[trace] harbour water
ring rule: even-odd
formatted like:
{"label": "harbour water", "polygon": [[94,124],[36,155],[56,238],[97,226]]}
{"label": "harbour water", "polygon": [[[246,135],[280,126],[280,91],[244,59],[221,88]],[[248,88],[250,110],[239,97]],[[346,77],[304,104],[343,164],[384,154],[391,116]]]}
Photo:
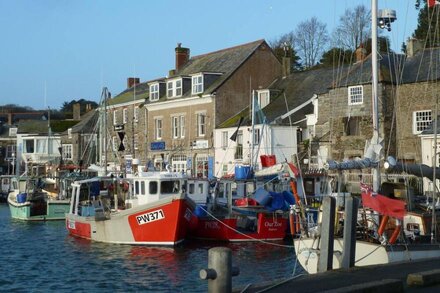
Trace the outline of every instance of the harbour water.
{"label": "harbour water", "polygon": [[274,245],[262,243],[244,243],[234,244],[188,241],[176,248],[167,248],[96,243],[72,237],[67,234],[64,221],[27,223],[10,219],[8,204],[0,204],[0,241],[2,250],[0,254],[0,291],[29,292],[72,292],[207,292],[207,281],[199,278],[199,270],[207,267],[208,257],[208,249],[215,246],[226,246],[232,249],[233,265],[239,267],[240,275],[233,278],[233,287],[244,287],[248,284],[254,284],[292,276],[295,269],[297,274],[300,270],[295,263],[293,248],[283,247],[287,242],[279,242]]}

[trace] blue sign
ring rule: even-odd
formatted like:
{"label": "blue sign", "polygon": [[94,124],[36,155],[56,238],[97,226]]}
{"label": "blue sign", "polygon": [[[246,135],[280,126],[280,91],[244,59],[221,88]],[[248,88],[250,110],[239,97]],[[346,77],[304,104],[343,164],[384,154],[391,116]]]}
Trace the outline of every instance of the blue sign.
{"label": "blue sign", "polygon": [[214,177],[214,157],[210,156],[208,158],[208,178],[211,179]]}
{"label": "blue sign", "polygon": [[164,150],[165,148],[165,142],[152,142],[150,146],[151,150]]}

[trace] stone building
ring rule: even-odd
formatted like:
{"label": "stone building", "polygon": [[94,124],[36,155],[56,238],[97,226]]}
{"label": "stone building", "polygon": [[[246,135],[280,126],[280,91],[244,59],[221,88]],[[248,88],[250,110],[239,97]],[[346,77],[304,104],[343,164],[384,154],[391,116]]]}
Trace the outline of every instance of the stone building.
{"label": "stone building", "polygon": [[[197,56],[190,57],[190,50],[179,45],[175,48],[176,68],[170,71],[168,76],[141,83],[134,82],[133,86],[109,101],[109,109],[112,119],[111,124],[115,126],[112,133],[114,141],[115,158],[127,166],[131,164],[130,159],[139,159],[141,164],[162,168],[169,163],[175,171],[186,172],[192,176],[209,177],[213,172],[214,154],[213,131],[220,123],[237,113],[251,102],[251,91],[266,87],[277,77],[281,75],[282,66],[264,39],[245,44]],[[124,150],[117,152],[120,132],[124,135]]]}
{"label": "stone building", "polygon": [[397,89],[396,112],[396,143],[397,151],[396,155],[398,159],[408,163],[426,163],[426,157],[422,159],[422,154],[421,141],[419,135],[430,126],[434,118],[435,108],[439,103],[440,99],[440,67],[438,66],[440,59],[440,48],[434,48],[423,50],[416,40],[413,39],[408,42],[408,53],[404,68],[404,72],[402,78],[402,83]]}

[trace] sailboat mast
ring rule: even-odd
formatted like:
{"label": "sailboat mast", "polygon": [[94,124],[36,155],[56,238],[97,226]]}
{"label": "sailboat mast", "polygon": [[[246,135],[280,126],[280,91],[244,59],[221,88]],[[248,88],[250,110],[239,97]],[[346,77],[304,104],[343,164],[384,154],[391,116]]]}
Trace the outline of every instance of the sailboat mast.
{"label": "sailboat mast", "polygon": [[[378,71],[377,48],[377,34],[378,26],[377,19],[378,21],[377,12],[377,0],[371,0],[372,25],[371,29],[372,35],[371,37],[372,41],[372,53],[371,51],[372,59],[372,101],[373,123],[373,143],[377,145],[379,144],[379,129],[378,106]],[[377,192],[379,190],[380,180],[380,168],[378,163],[377,165],[373,170],[373,190]]]}
{"label": "sailboat mast", "polygon": [[251,91],[252,101],[252,105],[251,103],[252,111],[252,126],[250,142],[251,142],[250,157],[251,166],[253,169],[254,165],[254,145],[255,127],[255,108],[256,104],[255,99],[255,90],[253,90]]}
{"label": "sailboat mast", "polygon": [[435,107],[435,114],[433,122],[434,137],[433,141],[434,147],[433,145],[434,150],[433,159],[433,179],[433,183],[432,206],[432,217],[431,238],[431,242],[435,244],[437,237],[436,233],[437,231],[437,220],[436,215],[437,183],[436,173],[437,165],[437,129],[438,121],[437,123],[438,115],[438,98],[435,100],[437,101]]}

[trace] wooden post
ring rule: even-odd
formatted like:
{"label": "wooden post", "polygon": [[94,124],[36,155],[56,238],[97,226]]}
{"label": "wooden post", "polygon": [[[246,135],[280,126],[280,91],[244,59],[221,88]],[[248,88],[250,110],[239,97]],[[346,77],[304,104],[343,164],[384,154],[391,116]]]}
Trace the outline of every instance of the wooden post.
{"label": "wooden post", "polygon": [[318,264],[318,272],[324,272],[332,269],[333,267],[334,236],[335,210],[336,203],[336,199],[332,196],[328,196],[323,199],[323,203],[322,207],[323,211],[321,227],[321,246],[319,259]]}
{"label": "wooden post", "polygon": [[341,267],[347,269],[353,267],[355,263],[356,243],[356,230],[359,200],[358,198],[348,197],[345,200],[344,228],[343,237],[343,247],[342,262]]}
{"label": "wooden post", "polygon": [[208,293],[227,293],[232,292],[232,276],[237,276],[239,272],[238,268],[232,267],[232,253],[230,249],[225,247],[215,247],[208,250],[208,269],[201,269],[199,275],[201,279],[208,279]]}

